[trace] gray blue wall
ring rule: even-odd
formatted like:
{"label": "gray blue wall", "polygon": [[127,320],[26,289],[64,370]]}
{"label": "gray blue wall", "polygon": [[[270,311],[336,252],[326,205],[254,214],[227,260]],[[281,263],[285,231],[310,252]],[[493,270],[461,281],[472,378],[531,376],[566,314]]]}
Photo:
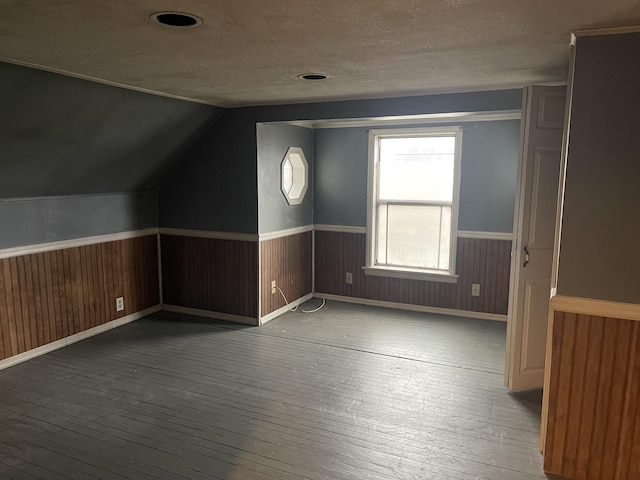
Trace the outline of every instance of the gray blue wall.
{"label": "gray blue wall", "polygon": [[[463,124],[463,143],[462,150],[459,225],[460,230],[492,232],[512,232],[514,212],[520,129],[520,122],[516,120],[503,121],[478,122]],[[315,131],[315,156],[314,223],[351,226],[365,226],[367,206],[368,134],[369,128],[344,128],[320,129]]]}
{"label": "gray blue wall", "polygon": [[0,248],[5,248],[37,244],[156,227],[157,223],[157,196],[155,192],[142,192],[140,193],[106,194],[82,196],[0,199]]}
{"label": "gray blue wall", "polygon": [[[286,124],[277,123],[273,124],[257,124],[258,201],[259,229],[260,234],[313,224],[313,167],[314,163],[313,136],[313,129]],[[302,203],[298,205],[289,205],[281,190],[281,163],[287,151],[290,146],[300,147],[303,151],[308,164],[308,189]]]}
{"label": "gray blue wall", "polygon": [[0,63],[0,200],[0,248],[104,234],[157,226],[157,196],[155,190],[167,179],[180,160],[215,122],[223,110],[219,108],[151,95],[15,65]]}
{"label": "gray blue wall", "polygon": [[230,232],[253,233],[270,231],[278,223],[269,221],[264,225],[259,225],[257,160],[258,152],[256,124],[260,123],[305,120],[338,119],[459,112],[477,112],[521,109],[522,90],[480,92],[387,99],[347,101],[321,103],[240,108],[226,111],[216,124],[187,156],[185,160],[159,191],[159,217],[161,226],[168,227]]}
{"label": "gray blue wall", "polygon": [[563,213],[557,291],[561,295],[640,304],[640,144],[638,140],[640,97],[640,63],[629,60],[636,58],[640,47],[640,33],[577,38],[577,42]]}

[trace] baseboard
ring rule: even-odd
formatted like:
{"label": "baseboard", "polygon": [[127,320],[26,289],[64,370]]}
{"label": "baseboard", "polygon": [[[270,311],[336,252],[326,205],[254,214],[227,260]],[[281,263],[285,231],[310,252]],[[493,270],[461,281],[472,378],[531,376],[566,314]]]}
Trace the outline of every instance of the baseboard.
{"label": "baseboard", "polygon": [[259,324],[263,325],[269,321],[289,311],[290,308],[294,308],[303,303],[313,298],[315,294],[311,293],[289,303],[289,306],[286,305],[260,318]]}
{"label": "baseboard", "polygon": [[259,321],[255,318],[225,313],[186,307],[166,304],[163,304],[161,309],[168,312],[209,318],[252,326],[257,326]]}
{"label": "baseboard", "polygon": [[454,316],[503,322],[507,322],[507,315],[495,314],[462,310],[451,309],[410,304],[376,300],[355,297],[351,297],[329,294],[315,292],[314,296],[318,298],[324,298],[328,300],[357,304],[382,307],[403,310],[447,315]]}
{"label": "baseboard", "polygon": [[7,368],[72,344],[85,339],[99,334],[137,320],[161,310],[160,304],[152,307],[86,330],[47,344],[8,358],[0,361],[0,370]]}

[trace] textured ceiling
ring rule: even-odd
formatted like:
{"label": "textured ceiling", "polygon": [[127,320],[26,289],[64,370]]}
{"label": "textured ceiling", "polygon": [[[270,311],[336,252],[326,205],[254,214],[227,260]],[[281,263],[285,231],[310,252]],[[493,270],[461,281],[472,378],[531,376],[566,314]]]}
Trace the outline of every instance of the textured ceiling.
{"label": "textured ceiling", "polygon": [[[303,102],[336,99],[382,97],[513,87],[529,84],[564,81],[567,75],[570,32],[581,29],[640,24],[640,2],[636,0],[220,0],[16,0],[0,0],[0,59],[112,83],[227,107],[232,106]],[[180,29],[157,24],[148,17],[156,11],[186,11],[203,18],[202,26]],[[331,76],[324,82],[304,82],[297,79],[298,73],[323,72]]]}

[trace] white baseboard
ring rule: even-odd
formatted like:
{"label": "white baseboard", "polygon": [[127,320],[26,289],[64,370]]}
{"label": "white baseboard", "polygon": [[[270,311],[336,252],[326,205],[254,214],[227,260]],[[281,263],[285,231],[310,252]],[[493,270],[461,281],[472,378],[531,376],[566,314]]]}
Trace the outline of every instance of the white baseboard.
{"label": "white baseboard", "polygon": [[107,331],[121,326],[157,312],[161,310],[160,305],[156,305],[145,310],[131,314],[126,316],[109,322],[72,335],[36,348],[27,351],[0,361],[0,370],[7,368],[72,344]]}
{"label": "white baseboard", "polygon": [[256,326],[258,325],[258,321],[256,318],[237,315],[194,308],[163,304],[161,309],[168,312],[203,317],[243,324],[245,325]]}
{"label": "white baseboard", "polygon": [[507,315],[495,314],[462,310],[450,309],[402,303],[391,302],[354,297],[350,297],[337,295],[320,293],[316,292],[314,296],[328,300],[357,304],[373,306],[428,313],[442,314],[446,315],[477,319],[503,322],[507,322]]}
{"label": "white baseboard", "polygon": [[263,325],[269,321],[287,312],[292,308],[294,308],[303,303],[313,298],[315,293],[311,293],[289,303],[289,306],[286,305],[260,318],[260,325]]}

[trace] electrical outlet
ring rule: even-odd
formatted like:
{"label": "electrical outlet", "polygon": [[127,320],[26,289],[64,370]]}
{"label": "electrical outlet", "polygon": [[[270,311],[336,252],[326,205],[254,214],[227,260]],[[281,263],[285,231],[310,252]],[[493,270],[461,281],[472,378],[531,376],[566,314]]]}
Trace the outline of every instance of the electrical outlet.
{"label": "electrical outlet", "polygon": [[117,297],[116,300],[116,311],[123,311],[125,307],[124,306],[124,298],[122,297]]}
{"label": "electrical outlet", "polygon": [[471,295],[476,297],[480,296],[480,284],[472,284],[472,285]]}
{"label": "electrical outlet", "polygon": [[274,280],[272,280],[271,285],[271,294],[275,294],[277,290],[276,289],[276,281]]}
{"label": "electrical outlet", "polygon": [[352,272],[346,272],[346,276],[345,280],[347,284],[353,284],[353,276]]}

